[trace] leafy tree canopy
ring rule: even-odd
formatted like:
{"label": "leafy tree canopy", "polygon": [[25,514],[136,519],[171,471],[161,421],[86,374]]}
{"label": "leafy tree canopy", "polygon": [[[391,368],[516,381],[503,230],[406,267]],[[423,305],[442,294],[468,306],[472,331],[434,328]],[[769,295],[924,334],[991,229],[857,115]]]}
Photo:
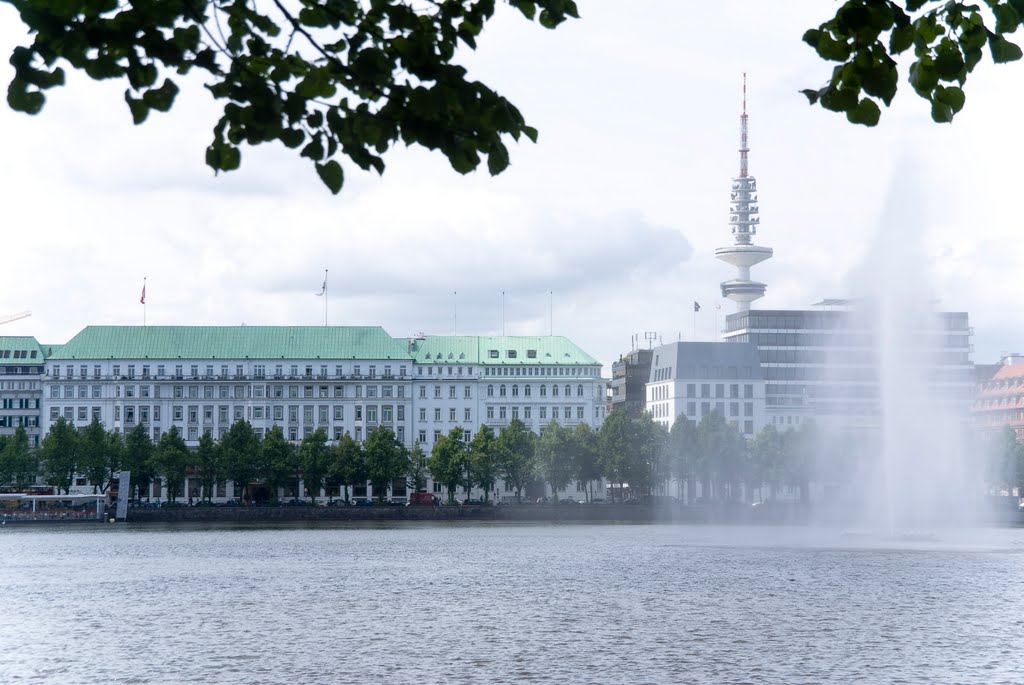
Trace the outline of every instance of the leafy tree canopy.
{"label": "leafy tree canopy", "polygon": [[[460,43],[471,48],[495,11],[496,0],[432,0],[416,3],[387,0],[139,0],[125,4],[114,0],[6,0],[18,11],[32,38],[31,45],[16,47],[10,60],[16,72],[7,92],[11,108],[34,115],[44,107],[46,90],[65,84],[65,65],[84,72],[93,79],[126,79],[125,99],[136,124],[144,122],[151,111],[166,112],[173,106],[182,76],[201,71],[210,94],[224,105],[206,153],[206,163],[216,171],[231,171],[241,164],[240,146],[279,141],[313,162],[322,181],[336,194],[345,180],[339,159],[347,158],[364,170],[384,171],[383,155],[396,141],[440,151],[460,174],[474,170],[486,155],[489,173],[498,174],[510,164],[505,138],[538,137],[513,104],[482,83],[469,79],[466,69],[455,63]],[[528,18],[550,29],[579,14],[573,0],[504,0]]]}
{"label": "leafy tree canopy", "polygon": [[880,118],[879,102],[889,106],[896,93],[899,79],[896,57],[910,51],[914,57],[909,70],[909,83],[916,93],[931,104],[931,116],[935,122],[950,122],[965,104],[964,86],[968,75],[983,58],[986,47],[995,63],[1015,61],[1022,57],[1021,48],[1005,38],[1020,26],[1024,12],[1024,0],[986,0],[978,4],[941,0],[847,0],[836,12],[834,17],[805,33],[803,39],[825,60],[838,63],[823,88],[803,90],[811,104],[819,104],[829,110],[845,113],[849,122],[875,126]]}

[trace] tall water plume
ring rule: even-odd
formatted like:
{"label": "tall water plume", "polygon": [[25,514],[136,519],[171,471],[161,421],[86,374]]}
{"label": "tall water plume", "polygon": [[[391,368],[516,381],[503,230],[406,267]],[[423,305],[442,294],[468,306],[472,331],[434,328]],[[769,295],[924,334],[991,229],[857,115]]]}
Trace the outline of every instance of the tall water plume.
{"label": "tall water plume", "polygon": [[[834,426],[852,442],[851,455],[856,465],[848,489],[862,508],[860,519],[891,532],[915,527],[966,522],[975,518],[981,493],[981,464],[970,454],[968,415],[972,379],[967,361],[966,314],[943,312],[930,287],[927,254],[928,207],[918,187],[919,173],[910,162],[900,166],[886,200],[876,236],[861,265],[851,273],[850,286],[855,295],[842,335],[855,346],[866,345],[863,361],[869,362],[861,383],[853,382],[848,387],[870,400],[865,403],[848,403],[852,407],[868,408],[859,415],[841,415]],[[846,383],[851,377],[849,364],[829,363],[830,373],[844,368]],[[832,354],[843,354],[843,346],[835,346]]]}

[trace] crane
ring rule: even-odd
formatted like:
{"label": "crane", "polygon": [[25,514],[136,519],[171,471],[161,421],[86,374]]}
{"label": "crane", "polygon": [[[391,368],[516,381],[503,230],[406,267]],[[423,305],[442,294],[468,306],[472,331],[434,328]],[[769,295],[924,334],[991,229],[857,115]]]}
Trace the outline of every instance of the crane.
{"label": "crane", "polygon": [[0,324],[4,324],[18,320],[24,318],[31,316],[31,311],[26,310],[13,314],[4,316],[0,316]]}

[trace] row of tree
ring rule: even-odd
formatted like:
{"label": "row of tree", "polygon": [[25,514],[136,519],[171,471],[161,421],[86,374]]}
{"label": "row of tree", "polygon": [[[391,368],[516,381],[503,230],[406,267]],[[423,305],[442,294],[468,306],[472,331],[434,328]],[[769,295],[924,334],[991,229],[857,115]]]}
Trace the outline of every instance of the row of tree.
{"label": "row of tree", "polygon": [[679,484],[677,494],[693,502],[698,493],[707,500],[733,500],[774,495],[780,487],[795,487],[806,499],[811,478],[816,430],[809,421],[798,430],[779,431],[769,425],[750,442],[718,413],[710,413],[697,425],[681,415],[669,430],[646,414],[635,420],[616,410],[597,431],[582,423],[572,428],[551,422],[539,436],[515,419],[498,434],[484,424],[467,443],[462,426],[440,436],[428,456],[418,443],[409,451],[388,427],[377,427],[362,444],[347,435],[331,444],[321,428],[294,445],[276,425],[261,439],[247,421],[237,421],[218,441],[205,432],[192,450],[174,426],[154,443],[142,425],[125,434],[108,430],[97,420],[80,429],[61,417],[50,428],[38,451],[30,449],[23,429],[0,445],[0,486],[26,487],[40,475],[46,483],[66,492],[82,476],[99,492],[105,492],[119,470],[131,470],[133,487],[143,494],[154,479],[160,478],[171,500],[184,496],[187,476],[198,480],[203,497],[210,498],[218,484],[230,480],[245,487],[260,482],[270,494],[289,487],[297,497],[299,479],[314,499],[322,489],[349,498],[350,488],[372,484],[374,493],[382,500],[393,483],[404,478],[412,490],[424,490],[428,477],[443,487],[449,499],[478,490],[487,501],[499,480],[519,498],[530,485],[546,484],[555,498],[572,483],[583,485],[589,499],[605,496],[593,489],[603,479],[634,497],[663,493],[670,479]]}

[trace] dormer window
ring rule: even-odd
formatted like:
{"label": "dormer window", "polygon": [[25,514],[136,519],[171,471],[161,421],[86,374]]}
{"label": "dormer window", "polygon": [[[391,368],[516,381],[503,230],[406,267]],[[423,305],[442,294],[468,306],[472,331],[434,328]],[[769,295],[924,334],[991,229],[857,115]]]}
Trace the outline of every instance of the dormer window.
{"label": "dormer window", "polygon": [[537,356],[537,351],[532,349],[528,350],[527,351],[527,358],[531,359],[535,359]]}
{"label": "dormer window", "polygon": [[507,353],[507,357],[513,359],[517,357],[517,351],[515,350],[508,350]]}
{"label": "dormer window", "polygon": [[496,359],[499,357],[499,351],[495,349],[493,349],[488,351],[488,354],[489,358]]}

